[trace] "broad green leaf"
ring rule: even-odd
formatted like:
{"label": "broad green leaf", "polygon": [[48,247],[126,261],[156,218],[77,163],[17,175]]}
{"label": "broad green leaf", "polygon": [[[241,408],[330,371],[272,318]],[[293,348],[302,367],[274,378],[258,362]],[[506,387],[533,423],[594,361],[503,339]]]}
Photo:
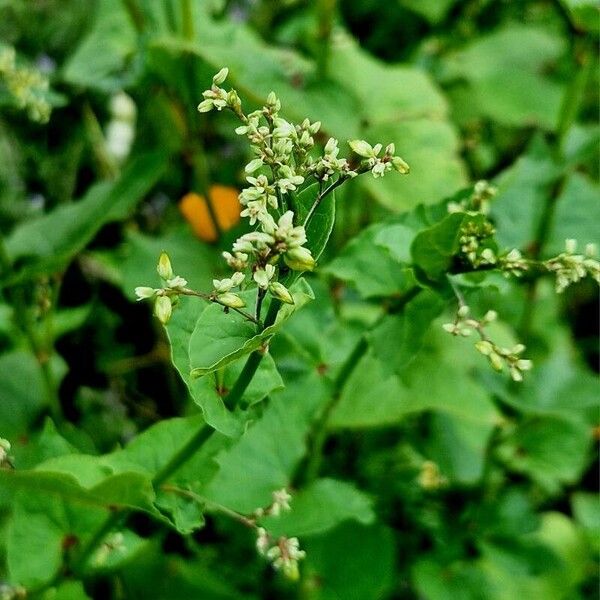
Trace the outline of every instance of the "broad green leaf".
{"label": "broad green leaf", "polygon": [[586,244],[593,243],[600,246],[600,234],[598,226],[600,219],[600,203],[598,199],[600,195],[600,186],[580,173],[573,173],[568,179],[562,193],[557,200],[550,237],[544,249],[544,253],[549,256],[555,255],[564,251],[566,239],[576,239],[579,243],[578,251],[583,252]]}
{"label": "broad green leaf", "polygon": [[498,449],[499,455],[510,470],[527,475],[551,492],[559,491],[561,485],[571,484],[577,481],[590,459],[589,455],[592,441],[590,428],[580,422],[556,417],[529,417],[519,424],[511,435],[507,437]]}
{"label": "broad green leaf", "polygon": [[[214,457],[219,470],[210,481],[199,481],[200,493],[209,499],[246,514],[268,506],[272,503],[272,492],[289,486],[305,449],[306,439],[312,422],[318,411],[330,397],[330,386],[327,380],[313,369],[303,373],[295,372],[295,377],[285,380],[286,388],[272,394],[261,418],[250,424],[242,436],[230,443]],[[310,388],[310,394],[305,393]]]}
{"label": "broad green leaf", "polygon": [[392,258],[388,250],[380,246],[376,245],[375,241],[383,228],[381,225],[372,225],[350,241],[350,242],[335,259],[324,268],[325,272],[353,285],[364,298],[395,296],[400,296],[416,284],[412,269],[402,265]]}
{"label": "broad green leaf", "polygon": [[555,126],[562,98],[562,87],[545,73],[558,60],[564,49],[564,43],[561,37],[539,28],[514,23],[505,26],[489,34],[477,38],[462,49],[447,56],[445,77],[449,80],[466,80],[469,87],[469,98],[481,114],[508,126],[530,126],[535,125],[552,130]]}
{"label": "broad green leaf", "polygon": [[[311,220],[306,228],[307,241],[306,246],[310,249],[315,260],[318,260],[326,246],[332,231],[335,219],[335,191],[321,201],[313,213]],[[319,185],[315,183],[302,190],[294,199],[297,224],[304,222],[318,194]]]}
{"label": "broad green leaf", "polygon": [[440,331],[439,322],[435,322],[433,330],[427,334],[423,348],[400,378],[395,375],[388,375],[380,360],[370,352],[365,355],[344,386],[339,403],[331,415],[330,424],[332,428],[358,428],[382,426],[399,422],[408,414],[429,410],[435,410],[477,423],[489,428],[495,423],[498,414],[488,394],[472,377],[469,371],[476,364],[472,355],[459,355],[454,339]]}
{"label": "broad green leaf", "polygon": [[421,348],[423,339],[433,320],[439,316],[445,304],[439,295],[429,290],[423,290],[405,305],[399,314],[392,314],[387,316],[373,329],[367,333],[367,338],[375,356],[379,358],[385,373],[401,373],[413,360]]}
{"label": "broad green leaf", "polygon": [[[15,350],[0,355],[0,371],[2,375],[2,384],[0,388],[0,410],[1,436],[14,441],[19,437],[27,434],[30,428],[41,413],[47,408],[48,394],[44,381],[39,363],[31,353],[19,350]],[[65,367],[61,358],[53,357],[51,364],[56,380],[60,381],[65,371]]]}
{"label": "broad green leaf", "polygon": [[96,6],[92,29],[68,60],[62,71],[62,78],[70,84],[85,87],[89,87],[106,92],[113,92],[122,89],[126,81],[137,44],[135,31],[124,4],[116,0],[104,0]]}
{"label": "broad green leaf", "polygon": [[160,178],[166,157],[162,153],[145,155],[134,160],[115,183],[102,182],[93,186],[82,200],[71,204],[62,206],[45,215],[18,226],[6,240],[6,249],[11,260],[17,262],[16,271],[4,275],[0,283],[4,285],[17,282],[43,272],[51,272],[63,267],[90,242],[97,231],[106,223],[124,218],[150,190]]}
{"label": "broad green leaf", "polygon": [[41,493],[43,488],[35,493],[27,492],[20,494],[13,510],[7,540],[7,563],[10,581],[25,586],[37,586],[50,581],[58,572],[62,564],[65,550],[73,540],[79,548],[88,541],[108,515],[108,511],[93,506],[77,507],[68,505],[60,498]]}
{"label": "broad green leaf", "polygon": [[304,536],[320,534],[332,529],[344,521],[351,520],[367,525],[373,522],[375,518],[369,498],[350,484],[332,479],[318,479],[308,487],[294,494],[290,503],[291,511],[282,513],[278,517],[272,516],[261,519],[260,523],[273,537],[286,536]]}
{"label": "broad green leaf", "polygon": [[[279,310],[275,323],[258,333],[255,325],[237,313],[232,312],[225,314],[222,307],[216,304],[208,305],[199,316],[189,342],[189,358],[192,368],[190,373],[192,377],[200,377],[223,367],[237,359],[262,347],[287,319],[313,297],[312,291],[304,279],[300,279],[289,289],[294,301],[293,305],[285,304]],[[241,296],[249,300],[256,292],[242,292]]]}
{"label": "broad green leaf", "polygon": [[498,194],[494,199],[491,206],[491,216],[496,225],[496,236],[501,247],[508,248],[524,248],[535,239],[539,221],[543,212],[550,184],[560,177],[560,169],[552,159],[549,147],[542,137],[538,136],[533,139],[525,154],[520,157],[496,179]]}
{"label": "broad green leaf", "polygon": [[388,597],[392,591],[396,575],[395,556],[396,552],[394,537],[390,529],[376,525],[366,526],[351,522],[346,522],[323,535],[307,537],[301,540],[307,553],[302,570],[308,580],[318,582],[318,599],[323,600],[338,600],[344,598],[355,600],[377,600]]}
{"label": "broad green leaf", "polygon": [[464,213],[451,213],[439,223],[421,232],[414,238],[411,248],[411,253],[415,264],[432,280],[439,280],[447,273],[460,246],[459,242],[461,230],[465,223],[472,220],[484,221],[484,217],[480,215],[473,217],[468,216]]}

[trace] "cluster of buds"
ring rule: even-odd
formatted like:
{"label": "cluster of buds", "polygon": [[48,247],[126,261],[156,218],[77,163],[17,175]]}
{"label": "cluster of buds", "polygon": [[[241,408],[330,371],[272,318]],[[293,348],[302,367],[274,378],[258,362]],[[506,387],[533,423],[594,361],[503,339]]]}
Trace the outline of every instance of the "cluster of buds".
{"label": "cluster of buds", "polygon": [[185,293],[187,284],[187,280],[182,277],[174,275],[170,260],[166,252],[163,251],[158,259],[157,271],[164,284],[161,288],[156,288],[141,286],[135,288],[135,293],[138,301],[148,299],[155,298],[154,309],[155,316],[164,324],[168,323],[172,313],[173,306],[177,304],[180,294]]}
{"label": "cluster of buds", "polygon": [[9,441],[3,438],[0,438],[0,468],[6,469],[7,468],[12,468],[12,460],[9,454],[11,447],[11,445]]}
{"label": "cluster of buds", "polygon": [[447,209],[449,213],[465,212],[471,214],[475,214],[479,213],[487,215],[490,209],[490,201],[494,198],[497,193],[497,188],[485,180],[481,180],[475,183],[471,196],[458,202],[448,202]]}
{"label": "cluster of buds", "polygon": [[292,498],[286,488],[282,488],[273,492],[272,495],[273,500],[271,505],[266,508],[259,508],[254,513],[255,518],[259,518],[265,516],[278,516],[283,512],[289,512],[291,509],[290,502]]}
{"label": "cluster of buds", "polygon": [[125,551],[126,547],[124,543],[124,535],[120,532],[115,532],[110,534],[99,547],[93,558],[93,564],[98,567],[104,565],[108,559],[110,555],[117,552],[122,553]]}
{"label": "cluster of buds", "polygon": [[131,97],[121,90],[111,98],[109,106],[111,118],[106,127],[105,133],[106,149],[110,156],[115,160],[117,164],[122,164],[129,155],[131,150],[135,135],[135,126],[137,110],[134,102]]}
{"label": "cluster of buds", "polygon": [[0,52],[0,84],[2,81],[20,109],[26,109],[31,120],[42,123],[48,122],[51,112],[51,107],[45,97],[49,87],[49,80],[36,69],[16,65],[16,53],[13,47],[4,47]]}
{"label": "cluster of buds", "polygon": [[597,252],[597,247],[593,244],[587,244],[585,248],[584,254],[577,254],[577,242],[573,239],[567,239],[565,245],[565,251],[557,256],[544,262],[543,265],[549,271],[555,274],[556,280],[555,286],[557,293],[561,293],[572,284],[588,276],[600,283],[600,261],[596,258]]}
{"label": "cluster of buds", "polygon": [[461,228],[459,241],[460,245],[460,252],[473,267],[477,268],[486,265],[491,265],[496,264],[497,258],[492,248],[486,245],[486,241],[490,240],[495,232],[495,228],[488,220],[478,222],[476,221],[469,221]]}
{"label": "cluster of buds", "polygon": [[475,344],[476,349],[487,358],[493,369],[497,371],[502,371],[506,365],[513,380],[519,382],[523,381],[523,372],[531,370],[533,361],[520,357],[526,348],[523,344],[517,344],[512,348],[504,348],[489,339],[485,332],[485,326],[497,319],[497,313],[492,310],[488,311],[481,320],[470,317],[470,308],[464,304],[459,307],[454,322],[444,324],[443,329],[452,335],[467,337],[476,332],[480,338]]}
{"label": "cluster of buds", "polygon": [[379,144],[372,146],[367,142],[363,140],[353,140],[348,143],[353,152],[364,159],[359,166],[358,173],[370,171],[375,178],[379,177],[383,177],[385,173],[393,169],[402,174],[408,174],[409,170],[409,165],[400,157],[395,155],[395,146],[392,142],[386,146],[383,156],[380,157],[383,146]]}
{"label": "cluster of buds", "polygon": [[305,558],[306,554],[300,547],[298,538],[294,537],[289,538],[282,536],[275,541],[264,528],[260,527],[257,530],[257,537],[256,546],[258,553],[266,558],[272,565],[275,570],[280,570],[288,578],[294,581],[299,580],[299,561]]}
{"label": "cluster of buds", "polygon": [[529,267],[529,261],[523,257],[521,252],[517,249],[513,249],[504,255],[498,258],[497,262],[504,275],[508,277],[511,276],[520,277]]}
{"label": "cluster of buds", "polygon": [[315,136],[320,130],[322,123],[306,120],[299,124],[290,123],[280,115],[281,103],[274,92],[270,93],[263,108],[245,115],[236,90],[227,90],[221,87],[228,75],[228,68],[223,68],[214,76],[211,88],[203,93],[203,100],[197,108],[201,112],[229,109],[240,119],[241,125],[234,130],[248,139],[253,157],[245,167],[248,185],[238,196],[243,209],[240,216],[248,218],[251,226],[257,226],[256,230],[241,236],[233,245],[232,252],[224,252],[223,256],[230,267],[239,272],[249,270],[260,291],[267,293],[284,302],[293,302],[291,294],[279,281],[281,258],[288,269],[301,272],[313,270],[316,261],[306,243],[305,227],[312,214],[312,210],[304,223],[294,223],[296,215],[288,206],[293,206],[293,194],[312,177],[321,184],[317,203],[331,190],[323,190],[322,183],[337,177],[334,185],[370,170],[376,178],[392,168],[402,173],[408,173],[408,165],[399,157],[394,156],[393,143],[387,147],[384,155],[380,157],[381,145],[373,147],[362,141],[350,141],[351,148],[365,159],[355,171],[351,169],[347,160],[339,157],[338,141],[333,138],[329,139],[321,156],[314,156]]}

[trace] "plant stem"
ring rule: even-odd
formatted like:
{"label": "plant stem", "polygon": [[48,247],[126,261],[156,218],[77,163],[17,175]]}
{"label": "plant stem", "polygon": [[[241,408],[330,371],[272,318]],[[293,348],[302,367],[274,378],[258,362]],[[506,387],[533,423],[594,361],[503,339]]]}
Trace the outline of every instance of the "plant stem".
{"label": "plant stem", "polygon": [[[256,350],[248,358],[244,367],[232,389],[224,399],[225,405],[229,408],[235,407],[240,400],[256,372],[265,353],[260,350]],[[264,324],[263,330],[269,327],[274,323],[281,304],[281,302],[275,299],[272,299]]]}
{"label": "plant stem", "polygon": [[182,21],[182,28],[184,37],[189,41],[194,41],[194,23],[193,18],[192,5],[191,0],[180,0],[181,11]]}
{"label": "plant stem", "polygon": [[211,294],[200,292],[186,288],[185,288],[179,292],[183,295],[198,297],[210,302],[223,306],[229,310],[232,310],[243,316],[248,320],[254,323],[260,327],[261,325],[260,320],[248,312],[238,308],[228,306],[219,301],[218,298],[212,296]]}

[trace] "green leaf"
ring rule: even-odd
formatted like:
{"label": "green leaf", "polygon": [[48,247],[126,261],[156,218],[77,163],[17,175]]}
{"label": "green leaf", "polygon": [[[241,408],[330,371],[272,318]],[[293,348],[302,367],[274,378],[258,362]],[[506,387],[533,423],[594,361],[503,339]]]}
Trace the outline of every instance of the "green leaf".
{"label": "green leaf", "polygon": [[377,600],[389,597],[394,585],[396,575],[394,538],[390,529],[380,526],[366,526],[351,522],[346,522],[324,535],[309,537],[302,540],[307,553],[303,569],[307,579],[319,582],[319,598],[326,600],[350,599],[355,600]]}
{"label": "green leaf", "polygon": [[457,355],[455,341],[441,331],[438,321],[436,326],[427,334],[423,348],[400,378],[395,375],[387,375],[381,360],[374,357],[371,351],[365,355],[344,386],[339,403],[331,415],[330,424],[331,428],[359,428],[389,425],[401,421],[408,414],[429,410],[436,410],[471,421],[491,430],[498,416],[497,412],[488,394],[472,377],[469,371],[473,368],[473,359],[470,355]]}
{"label": "green leaf", "polygon": [[499,455],[510,470],[526,474],[552,493],[558,491],[561,485],[577,482],[588,462],[592,441],[590,428],[580,422],[554,417],[531,417],[520,423],[515,430],[498,448]]}
{"label": "green leaf", "polygon": [[401,5],[424,17],[433,25],[440,23],[446,16],[451,7],[455,5],[458,0],[399,0]]}
{"label": "green leaf", "polygon": [[405,305],[400,313],[386,316],[376,327],[367,333],[367,338],[373,350],[374,355],[380,359],[385,373],[399,373],[411,363],[421,348],[424,337],[433,320],[439,316],[445,304],[439,295],[429,290],[423,290]]}
{"label": "green leaf", "polygon": [[[197,321],[189,342],[189,357],[192,368],[190,373],[192,377],[200,377],[223,367],[237,359],[258,349],[266,343],[269,339],[294,312],[300,308],[313,297],[312,291],[304,279],[300,279],[289,289],[294,301],[293,305],[285,304],[279,310],[275,323],[257,334],[255,325],[236,313],[225,314],[221,306],[214,304],[207,306],[201,314]],[[255,292],[244,292],[240,295],[248,300],[254,297]]]}
{"label": "green leaf", "polygon": [[[335,216],[335,191],[323,199],[316,208],[306,229],[307,241],[306,245],[310,250],[315,260],[318,260],[326,246],[334,226]],[[316,183],[310,185],[301,191],[294,199],[296,218],[297,223],[303,223],[317,197],[319,187]]]}
{"label": "green leaf", "polygon": [[416,284],[412,269],[402,265],[395,260],[387,249],[377,245],[375,242],[384,228],[380,225],[372,225],[355,237],[349,243],[336,258],[323,269],[327,273],[350,283],[356,287],[361,296],[365,298],[395,296],[400,296]]}
{"label": "green leaf", "polygon": [[582,174],[573,173],[568,179],[562,192],[556,202],[556,207],[550,236],[543,253],[550,256],[564,252],[566,239],[576,239],[579,243],[578,251],[583,252],[586,244],[593,243],[600,246],[600,234],[597,224],[600,220],[600,204],[598,200],[600,193],[600,186]]}
{"label": "green leaf", "polygon": [[52,272],[62,268],[91,241],[96,232],[106,223],[124,218],[150,190],[161,176],[166,157],[161,153],[144,155],[134,160],[115,183],[102,182],[93,186],[82,200],[72,204],[62,206],[45,215],[17,227],[6,241],[6,248],[11,261],[18,262],[14,272],[5,276],[0,281],[0,285],[12,284],[40,273]]}
{"label": "green leaf", "polygon": [[454,258],[460,247],[459,241],[461,229],[467,221],[474,220],[484,221],[484,217],[480,215],[474,218],[463,213],[451,213],[439,223],[419,233],[415,238],[411,247],[411,253],[415,264],[423,270],[429,278],[435,281],[445,276],[452,264]]}
{"label": "green leaf", "polygon": [[375,518],[370,501],[364,494],[348,483],[331,479],[319,479],[293,496],[290,503],[291,511],[275,516],[266,517],[260,520],[260,525],[266,528],[269,533],[276,538],[280,536],[304,536],[320,534],[332,529],[344,521],[351,520],[367,525],[373,522]]}
{"label": "green leaf", "polygon": [[65,548],[75,541],[79,547],[87,542],[108,514],[105,510],[90,506],[84,508],[68,506],[59,498],[40,493],[44,488],[34,493],[28,492],[20,494],[13,510],[7,538],[7,563],[10,580],[23,586],[34,587],[50,581],[58,572],[62,565]]}
{"label": "green leaf", "polygon": [[489,34],[477,38],[461,50],[448,55],[445,61],[447,80],[467,80],[469,93],[467,99],[473,103],[480,114],[506,125],[523,127],[535,125],[551,130],[555,128],[562,98],[562,86],[545,74],[556,62],[564,51],[564,41],[560,36],[539,28],[513,23],[505,26]]}
{"label": "green leaf", "polygon": [[94,23],[90,31],[68,60],[62,71],[62,78],[67,82],[73,85],[92,88],[107,92],[115,92],[122,89],[125,85],[132,56],[136,50],[137,38],[135,30],[123,3],[117,0],[104,0],[97,7]]}

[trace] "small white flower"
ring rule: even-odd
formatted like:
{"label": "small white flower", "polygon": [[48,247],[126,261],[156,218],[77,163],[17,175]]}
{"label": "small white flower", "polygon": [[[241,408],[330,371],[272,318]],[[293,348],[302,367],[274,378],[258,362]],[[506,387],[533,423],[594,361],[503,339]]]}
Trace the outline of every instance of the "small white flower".
{"label": "small white flower", "polygon": [[144,286],[140,286],[135,288],[135,293],[137,297],[137,302],[142,300],[151,298],[156,295],[157,290],[153,288]]}
{"label": "small white flower", "polygon": [[229,70],[227,67],[224,67],[214,76],[212,81],[214,85],[218,86],[222,84],[228,76]]}
{"label": "small white flower", "polygon": [[246,173],[252,173],[256,171],[262,167],[264,163],[262,159],[261,158],[257,158],[252,160],[246,165],[245,169]]}
{"label": "small white flower", "polygon": [[155,307],[155,315],[163,324],[167,324],[171,316],[172,312],[172,308],[171,299],[166,296],[160,296],[156,298]]}
{"label": "small white flower", "polygon": [[174,275],[173,271],[169,257],[167,253],[163,251],[160,255],[157,267],[157,271],[159,275],[163,280],[167,280],[172,279]]}
{"label": "small white flower", "polygon": [[365,158],[376,158],[376,153],[373,147],[364,140],[352,140],[348,142],[350,147],[356,154]]}

